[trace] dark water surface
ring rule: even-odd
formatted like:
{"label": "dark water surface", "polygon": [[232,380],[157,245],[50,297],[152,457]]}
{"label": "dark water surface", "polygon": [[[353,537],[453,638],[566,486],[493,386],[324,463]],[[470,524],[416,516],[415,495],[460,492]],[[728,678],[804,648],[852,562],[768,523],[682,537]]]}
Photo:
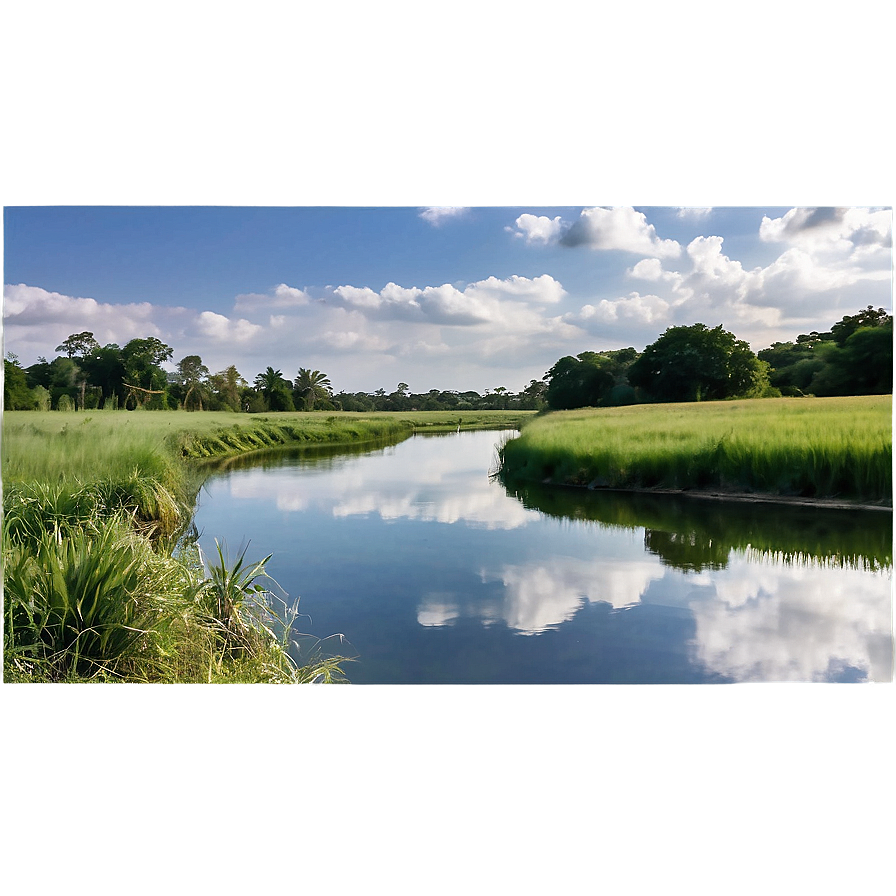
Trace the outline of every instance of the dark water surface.
{"label": "dark water surface", "polygon": [[354,683],[685,683],[755,681],[889,681],[892,677],[892,515],[884,512],[841,511],[505,485],[488,477],[502,433],[477,431],[415,437],[391,447],[333,455],[287,453],[230,466],[209,478],[196,515],[202,550],[213,557],[215,539],[225,542],[232,556],[249,541],[248,560],[274,553],[268,571],[299,604],[298,629],[321,638],[341,632],[359,658],[344,668]]}

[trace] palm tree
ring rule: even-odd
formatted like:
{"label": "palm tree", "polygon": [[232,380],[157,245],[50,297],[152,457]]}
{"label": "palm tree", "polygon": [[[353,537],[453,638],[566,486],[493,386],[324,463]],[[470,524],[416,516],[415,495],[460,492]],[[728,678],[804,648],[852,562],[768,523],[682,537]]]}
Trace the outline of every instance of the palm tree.
{"label": "palm tree", "polygon": [[332,387],[329,378],[323,373],[317,370],[313,371],[300,367],[294,384],[297,395],[301,396],[307,410],[312,410],[317,400],[329,398],[332,393]]}
{"label": "palm tree", "polygon": [[264,373],[259,374],[255,377],[254,386],[261,391],[267,401],[269,401],[273,393],[279,384],[283,382],[282,373],[280,370],[275,370],[268,365]]}

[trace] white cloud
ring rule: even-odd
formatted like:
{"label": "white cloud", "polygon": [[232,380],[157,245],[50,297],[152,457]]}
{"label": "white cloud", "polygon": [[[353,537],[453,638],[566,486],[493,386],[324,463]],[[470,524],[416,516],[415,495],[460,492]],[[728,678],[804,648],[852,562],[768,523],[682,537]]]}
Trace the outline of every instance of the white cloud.
{"label": "white cloud", "polygon": [[712,207],[679,207],[677,211],[677,217],[681,219],[702,220],[708,217],[712,211]]}
{"label": "white cloud", "polygon": [[626,321],[656,325],[660,326],[669,320],[670,304],[658,296],[650,294],[642,296],[637,292],[631,292],[629,296],[611,300],[602,300],[596,305],[586,304],[578,314],[567,315],[565,319],[571,322],[586,326],[592,322],[604,323]]}
{"label": "white cloud", "polygon": [[418,340],[412,343],[403,343],[399,345],[397,350],[399,355],[410,357],[421,355],[426,356],[437,356],[447,354],[451,352],[451,347],[442,342],[438,343],[430,343],[424,340]]}
{"label": "white cloud", "polygon": [[468,207],[424,207],[419,211],[419,216],[428,223],[435,227],[439,226],[447,220],[459,217],[468,211]]}
{"label": "white cloud", "polygon": [[265,308],[290,309],[305,306],[311,301],[311,297],[304,291],[281,282],[269,294],[250,293],[237,295],[233,304],[236,311],[251,312],[258,309]]}
{"label": "white cloud", "polygon": [[531,279],[516,275],[504,280],[491,276],[485,280],[478,281],[469,285],[465,291],[475,296],[500,300],[504,299],[534,302],[538,304],[555,304],[566,296],[566,292],[560,283],[548,274],[544,274]]}
{"label": "white cloud", "polygon": [[100,344],[114,343],[123,345],[134,338],[156,337],[165,341],[168,334],[188,312],[182,308],[166,308],[164,315],[159,316],[157,307],[149,303],[104,303],[88,297],[74,297],[21,283],[4,287],[3,315],[4,336],[7,347],[26,359],[52,355],[56,345],[62,343],[69,335],[86,330],[92,332]]}
{"label": "white cloud", "polygon": [[511,302],[522,306],[552,304],[559,302],[566,294],[561,284],[546,273],[532,279],[515,275],[503,280],[493,277],[471,283],[462,290],[451,284],[423,287],[402,287],[390,281],[379,293],[367,287],[342,285],[332,289],[332,295],[349,306],[376,319],[392,319],[433,324],[467,326],[502,320],[519,311],[506,311],[505,304]]}
{"label": "white cloud", "polygon": [[153,322],[154,307],[149,303],[132,303],[122,304],[101,303],[92,298],[73,297],[24,284],[4,286],[4,316],[9,326],[25,326],[36,325],[67,329],[63,339],[75,331],[91,330],[100,342],[134,338],[133,334],[144,336],[158,336],[160,332]]}
{"label": "white cloud", "polygon": [[552,219],[545,216],[540,216],[524,213],[515,220],[516,229],[507,226],[505,230],[512,233],[517,237],[525,239],[528,244],[537,243],[546,244],[556,242],[568,225],[564,225],[559,215]]}
{"label": "white cloud", "polygon": [[[765,217],[760,228],[762,240],[791,243],[772,263],[750,269],[725,254],[722,236],[698,236],[686,246],[685,260],[690,263],[669,271],[657,257],[643,258],[628,271],[629,277],[650,281],[655,292],[669,304],[670,323],[687,324],[701,321],[710,325],[721,323],[759,349],[778,339],[792,339],[806,320],[828,319],[830,326],[845,313],[851,313],[866,304],[889,305],[890,251],[883,246],[890,237],[890,214],[863,209],[818,210],[793,209],[777,220]],[[613,309],[602,303],[594,303],[596,316],[610,321]]]}
{"label": "white cloud", "polygon": [[849,254],[857,251],[860,257],[879,252],[888,252],[892,245],[892,213],[890,209],[848,208],[793,208],[780,218],[771,219],[764,215],[759,232],[760,239],[766,242],[782,242],[816,254]]}
{"label": "white cloud", "polygon": [[233,342],[238,343],[244,343],[263,331],[263,327],[241,318],[235,321],[223,315],[209,311],[204,311],[198,314],[197,325],[197,332],[213,341],[225,343]]}
{"label": "white cloud", "polygon": [[571,225],[559,240],[561,244],[572,247],[581,246],[602,250],[617,250],[642,254],[659,258],[677,258],[681,252],[681,246],[674,240],[664,240],[659,238],[653,225],[648,223],[645,215],[629,207],[618,207],[610,208],[596,207],[583,210],[578,220]]}
{"label": "white cloud", "polygon": [[325,331],[314,337],[314,343],[325,348],[343,352],[366,351],[384,351],[387,347],[387,343],[382,339],[366,333],[357,331],[337,329]]}
{"label": "white cloud", "polygon": [[368,287],[355,287],[350,285],[338,286],[333,290],[334,294],[345,301],[351,306],[366,309],[379,309],[384,303],[384,297]]}

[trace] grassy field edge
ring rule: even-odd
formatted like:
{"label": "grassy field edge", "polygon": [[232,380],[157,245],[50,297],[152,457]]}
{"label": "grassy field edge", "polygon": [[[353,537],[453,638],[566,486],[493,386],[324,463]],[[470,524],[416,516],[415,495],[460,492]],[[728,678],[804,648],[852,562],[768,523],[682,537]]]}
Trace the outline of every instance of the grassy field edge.
{"label": "grassy field edge", "polygon": [[771,500],[892,507],[892,396],[888,396],[812,399],[767,399],[561,411],[544,414],[524,424],[520,438],[509,441],[500,451],[501,474],[505,479],[604,489],[670,491],[753,500]]}

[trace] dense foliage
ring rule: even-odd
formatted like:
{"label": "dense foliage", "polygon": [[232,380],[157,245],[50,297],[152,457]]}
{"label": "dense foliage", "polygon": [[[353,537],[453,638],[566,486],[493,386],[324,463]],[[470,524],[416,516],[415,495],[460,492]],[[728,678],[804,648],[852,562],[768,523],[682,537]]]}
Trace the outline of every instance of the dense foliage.
{"label": "dense foliage", "polygon": [[874,310],[871,306],[855,315],[847,315],[828,332],[799,335],[794,343],[777,343],[755,355],[746,342],[720,327],[710,328],[701,323],[669,328],[640,354],[633,348],[614,351],[589,352],[562,358],[545,374],[547,405],[556,410],[584,407],[610,407],[649,402],[672,402],[803,395],[836,396],[892,393],[893,319],[882,309]]}
{"label": "dense foliage", "polygon": [[174,349],[155,338],[131,340],[122,348],[115,344],[100,346],[89,331],[71,335],[55,350],[62,354],[50,361],[41,356],[36,364],[23,368],[14,354],[5,359],[4,406],[9,410],[173,409],[226,411],[256,413],[301,410],[351,411],[538,410],[545,406],[546,383],[534,380],[517,395],[500,386],[483,394],[473,391],[435,390],[413,394],[406,383],[399,383],[391,394],[380,388],[373,392],[335,393],[329,377],[323,372],[300,367],[292,381],[279,369],[269,366],[249,383],[233,365],[212,374],[198,355],[188,355],[176,362],[174,372],[166,372],[162,364],[173,359]]}
{"label": "dense foliage", "polygon": [[758,357],[770,365],[770,383],[785,395],[813,394],[819,396],[882,394],[892,392],[893,348],[893,318],[882,310],[869,307],[855,315],[846,316],[826,333],[813,332],[799,335],[794,342],[777,343],[758,353]]}

